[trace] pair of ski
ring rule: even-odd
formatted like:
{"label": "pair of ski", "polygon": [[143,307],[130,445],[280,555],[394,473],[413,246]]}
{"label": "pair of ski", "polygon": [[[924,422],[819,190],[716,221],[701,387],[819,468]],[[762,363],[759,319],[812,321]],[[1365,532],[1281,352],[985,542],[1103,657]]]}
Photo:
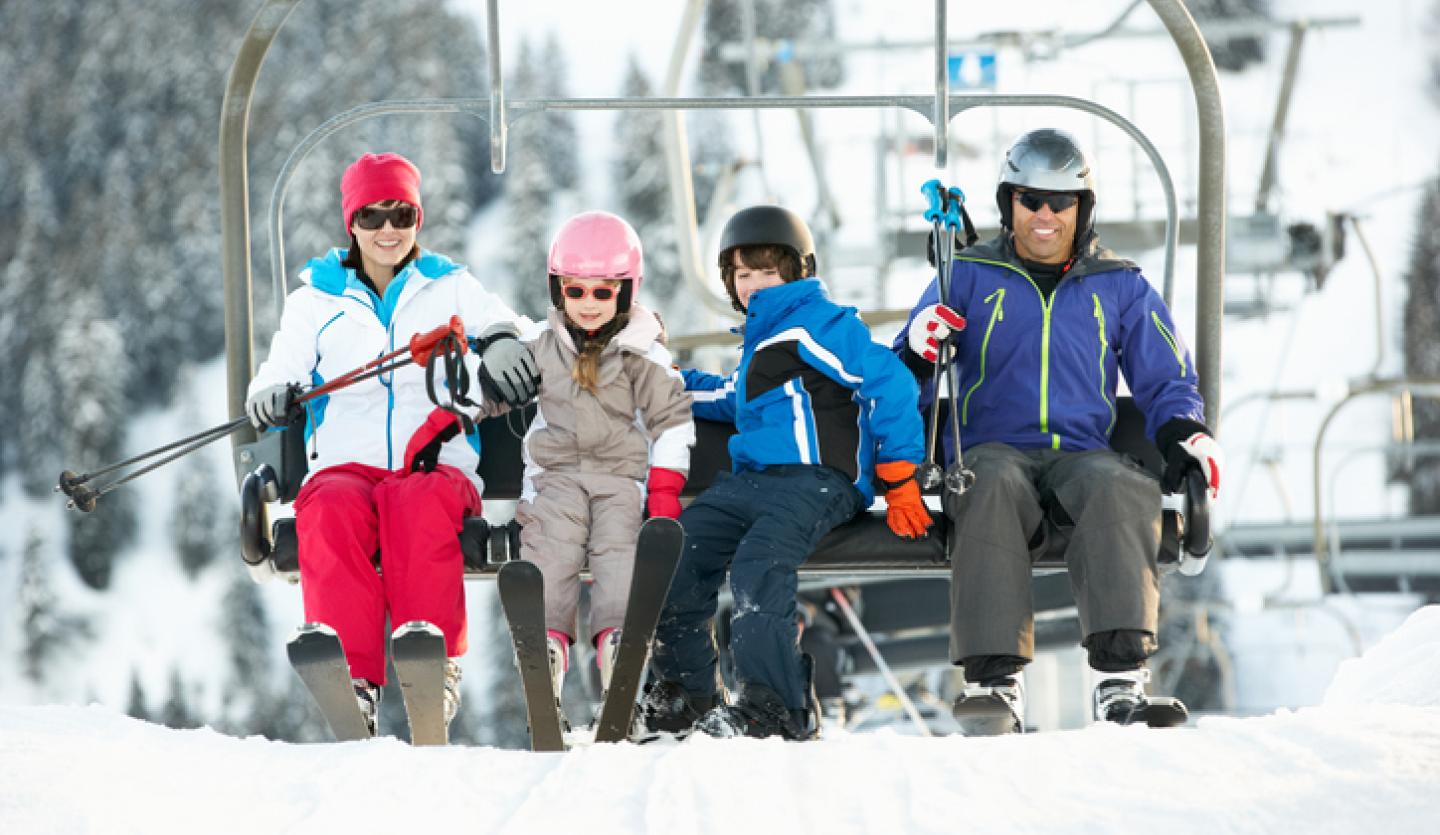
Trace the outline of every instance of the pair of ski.
{"label": "pair of ski", "polygon": [[[443,696],[446,655],[445,637],[438,627],[423,621],[410,621],[396,630],[390,642],[391,660],[402,691],[414,745],[446,745],[449,731],[444,720]],[[306,623],[286,646],[290,661],[312,695],[337,741],[368,740],[373,735],[359,706],[342,644],[334,630],[324,623]]]}
{"label": "pair of ski", "polygon": [[[636,696],[644,676],[650,647],[661,610],[683,548],[683,528],[672,519],[657,517],[644,522],[638,534],[634,570],[615,664],[594,733],[595,742],[619,742],[629,737]],[[500,601],[509,625],[526,702],[532,751],[562,752],[566,748],[558,696],[553,690],[547,651],[543,579],[537,566],[525,560],[503,564],[497,578]]]}

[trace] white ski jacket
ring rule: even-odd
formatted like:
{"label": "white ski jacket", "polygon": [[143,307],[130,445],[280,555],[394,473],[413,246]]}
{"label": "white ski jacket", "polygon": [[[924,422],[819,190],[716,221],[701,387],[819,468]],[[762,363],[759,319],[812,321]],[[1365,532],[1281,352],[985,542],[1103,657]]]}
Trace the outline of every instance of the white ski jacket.
{"label": "white ski jacket", "polygon": [[[314,387],[407,345],[413,334],[434,330],[458,313],[468,335],[475,336],[497,321],[513,322],[523,333],[536,327],[534,322],[517,314],[464,268],[444,256],[424,251],[389,282],[383,298],[379,298],[343,264],[345,249],[332,249],[325,257],[310,260],[300,274],[303,285],[289,295],[267,357],[250,383],[247,396],[275,384],[296,383]],[[426,392],[424,366],[412,365],[338,390],[307,404],[306,443],[313,457],[307,477],[329,466],[352,462],[387,469],[400,468],[408,441],[434,407]],[[443,444],[439,462],[457,467],[471,477],[483,495],[483,485],[476,472],[480,452],[478,435]],[[479,403],[481,395],[473,376],[479,362],[471,352],[464,357],[471,378],[470,397]]]}

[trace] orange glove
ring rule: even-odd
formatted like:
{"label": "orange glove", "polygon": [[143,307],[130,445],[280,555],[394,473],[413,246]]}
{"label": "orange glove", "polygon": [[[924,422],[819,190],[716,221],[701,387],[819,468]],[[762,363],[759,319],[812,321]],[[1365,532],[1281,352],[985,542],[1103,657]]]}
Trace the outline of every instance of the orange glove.
{"label": "orange glove", "polygon": [[887,505],[887,524],[896,535],[908,539],[924,538],[933,521],[922,500],[919,486],[914,477],[917,465],[907,461],[896,461],[877,464],[875,472],[884,485]]}

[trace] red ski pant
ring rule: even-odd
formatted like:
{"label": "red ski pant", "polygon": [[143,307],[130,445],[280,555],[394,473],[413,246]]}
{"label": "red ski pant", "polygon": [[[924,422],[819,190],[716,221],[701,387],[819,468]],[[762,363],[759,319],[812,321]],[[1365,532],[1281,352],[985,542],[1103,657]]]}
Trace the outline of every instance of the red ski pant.
{"label": "red ski pant", "polygon": [[[431,622],[443,631],[449,657],[463,655],[467,648],[463,558],[458,539],[465,518],[479,513],[481,502],[473,483],[458,469],[442,464],[431,473],[402,473],[353,463],[326,468],[307,480],[295,502],[301,580],[306,621],[324,623],[336,630],[346,651],[352,676],[383,685],[386,679],[386,614],[394,627],[415,619]],[[380,571],[377,575],[373,560],[378,548]]]}

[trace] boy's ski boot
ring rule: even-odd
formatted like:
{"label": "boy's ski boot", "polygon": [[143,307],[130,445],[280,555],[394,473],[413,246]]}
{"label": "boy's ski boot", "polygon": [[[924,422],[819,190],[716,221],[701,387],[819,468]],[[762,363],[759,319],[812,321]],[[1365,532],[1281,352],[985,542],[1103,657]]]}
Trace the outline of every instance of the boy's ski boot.
{"label": "boy's ski boot", "polygon": [[697,729],[711,736],[722,738],[745,736],[760,738],[778,736],[791,741],[811,740],[817,735],[816,712],[813,707],[796,710],[788,709],[779,694],[765,685],[747,683],[741,685],[735,704],[717,706],[707,712],[696,724]]}
{"label": "boy's ski boot", "polygon": [[1097,722],[1110,722],[1122,725],[1143,723],[1156,728],[1171,727],[1184,724],[1188,719],[1188,709],[1176,698],[1146,695],[1145,689],[1150,679],[1150,671],[1143,667],[1135,670],[1116,672],[1095,672],[1100,679],[1094,690],[1094,717]]}
{"label": "boy's ski boot", "polygon": [[1025,695],[1022,672],[1013,675],[984,681],[979,683],[967,682],[963,691],[954,703],[952,714],[960,726],[962,734],[966,736],[990,736],[1021,732],[1023,728]]}
{"label": "boy's ski boot", "polygon": [[688,693],[682,685],[673,681],[652,681],[645,685],[637,710],[644,729],[649,735],[664,733],[683,738],[693,731],[697,721],[710,710],[724,704],[723,698],[718,694],[696,696]]}

